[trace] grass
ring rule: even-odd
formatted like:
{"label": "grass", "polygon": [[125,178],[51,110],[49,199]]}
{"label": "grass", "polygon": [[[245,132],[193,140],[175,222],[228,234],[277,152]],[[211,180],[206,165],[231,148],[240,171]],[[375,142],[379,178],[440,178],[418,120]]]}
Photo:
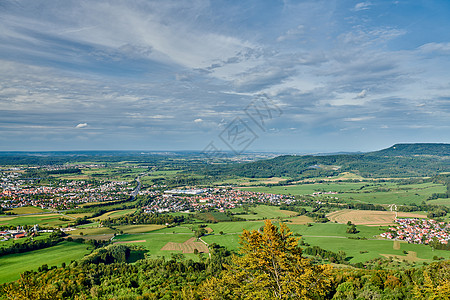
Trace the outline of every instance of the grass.
{"label": "grass", "polygon": [[291,178],[289,177],[281,177],[259,178],[251,178],[241,177],[237,177],[235,178],[230,178],[215,182],[213,183],[216,185],[235,185],[250,186],[254,186],[264,184],[272,184],[289,179]]}
{"label": "grass", "polygon": [[11,209],[11,213],[12,212],[18,215],[23,214],[33,214],[38,213],[49,212],[49,210],[47,209],[42,209],[37,207],[29,206],[23,206],[25,207],[20,207]]}
{"label": "grass", "polygon": [[[172,253],[181,253],[181,251],[166,251],[160,249],[164,246],[169,242],[179,243],[183,243],[193,236],[193,232],[187,233],[178,233],[178,234],[158,232],[151,232],[153,233],[135,234],[128,234],[116,236],[113,241],[116,242],[127,242],[140,241],[145,240],[145,242],[136,243],[136,245],[142,246],[149,250],[148,255],[154,258],[159,256],[170,257]],[[195,254],[184,254],[188,258],[196,258]]]}
{"label": "grass", "polygon": [[93,227],[89,228],[82,228],[74,230],[69,232],[72,237],[73,235],[73,238],[76,238],[81,235],[80,232],[84,236],[96,235],[113,234],[115,233],[115,231],[107,227]]}
{"label": "grass", "polygon": [[415,204],[420,204],[425,201],[434,193],[442,193],[446,191],[445,186],[439,184],[427,183],[422,184],[400,185],[390,186],[392,187],[386,186],[391,189],[387,191],[383,191],[384,186],[378,187],[367,188],[358,193],[346,193],[337,196],[341,199],[376,204],[404,204],[408,205]]}
{"label": "grass", "polygon": [[[7,241],[0,241],[0,248],[6,248],[11,246],[14,244],[20,244],[30,240],[30,237],[24,237],[26,238],[14,239],[10,239]],[[47,239],[50,235],[52,233],[40,233],[40,235],[32,238],[35,240],[40,240]]]}
{"label": "grass", "polygon": [[206,212],[204,213],[199,213],[195,214],[195,217],[202,220],[209,221],[218,222],[225,221],[229,221],[232,219],[224,213],[222,212]]}
{"label": "grass", "polygon": [[203,237],[202,238],[203,240],[209,244],[215,243],[225,247],[230,250],[237,251],[239,250],[239,245],[240,247],[239,240],[239,235],[237,234],[233,234],[217,235],[217,232],[215,235],[211,235]]}
{"label": "grass", "polygon": [[291,224],[296,225],[303,225],[314,222],[313,221],[313,219],[309,217],[305,216],[298,216],[289,219],[285,221],[288,226]]}
{"label": "grass", "polygon": [[276,218],[284,218],[295,215],[298,213],[284,210],[280,210],[279,207],[274,206],[262,205],[257,205],[259,206],[249,208],[249,211],[253,212],[254,214],[237,215],[237,218],[238,217],[249,220],[273,219]]}
{"label": "grass", "polygon": [[116,228],[128,234],[139,233],[145,233],[153,231],[167,227],[165,225],[149,224],[145,224],[143,225],[125,225],[117,226]]}
{"label": "grass", "polygon": [[[450,258],[450,251],[436,250],[433,251],[431,247],[425,245],[401,243],[401,246],[399,250],[394,249],[392,240],[355,240],[344,238],[316,237],[304,237],[303,239],[306,243],[319,246],[324,249],[335,252],[344,251],[347,255],[347,257],[351,257],[349,261],[352,263],[363,262],[376,258],[382,257],[381,254],[401,255],[404,256],[403,250],[416,252],[419,259],[424,259],[429,263],[435,255],[446,258]],[[367,253],[360,253],[361,250],[368,251]]]}
{"label": "grass", "polygon": [[41,226],[49,226],[58,227],[67,225],[71,221],[63,221],[59,219],[63,217],[69,220],[69,218],[65,216],[61,216],[60,214],[42,214],[40,215],[36,215],[22,216],[14,217],[0,218],[0,225],[11,225],[15,226],[22,225],[33,225],[37,224]]}
{"label": "grass", "polygon": [[320,191],[325,192],[330,191],[339,193],[337,197],[344,200],[356,202],[360,202],[378,204],[420,204],[425,201],[434,193],[442,193],[446,191],[445,185],[431,183],[411,184],[400,184],[396,182],[379,182],[368,181],[364,182],[353,183],[341,182],[331,182],[282,186],[264,187],[266,186],[250,187],[240,188],[240,189],[249,191],[270,193],[292,195],[308,195]]}
{"label": "grass", "polygon": [[431,200],[427,201],[427,204],[434,205],[441,205],[450,206],[450,198],[446,198],[448,199],[439,199]]}
{"label": "grass", "polygon": [[[377,239],[376,236],[383,232],[386,227],[378,227],[358,225],[359,234],[346,234],[347,224],[325,223],[315,223],[310,226],[286,223],[290,229],[294,232],[302,235],[301,239],[312,246],[316,245],[324,249],[335,252],[344,251],[350,259],[351,263],[363,262],[386,255],[397,255],[402,259],[410,260],[404,255],[403,250],[416,252],[417,256],[419,262],[431,262],[435,255],[439,257],[450,258],[450,251],[438,250],[433,250],[430,246],[424,245],[401,243],[400,249],[394,249],[392,240]],[[236,251],[239,249],[239,237],[242,232],[238,230],[239,228],[256,229],[263,225],[262,222],[232,222],[226,223],[213,224],[209,227],[214,228],[214,235],[205,236],[202,239],[209,244],[216,243]],[[365,237],[367,240],[350,239],[347,237]],[[218,234],[219,231],[224,231],[223,235]],[[366,253],[360,253],[360,251],[369,251]]]}
{"label": "grass", "polygon": [[242,221],[240,222],[225,222],[207,225],[212,229],[213,229],[216,234],[220,233],[220,232],[236,234],[236,233],[241,234],[243,229],[252,230],[257,230],[261,227],[265,225],[263,221]]}
{"label": "grass", "polygon": [[90,228],[94,228],[99,227],[100,223],[98,222],[94,222],[92,223],[85,224],[77,226],[76,227],[76,228],[81,229]]}
{"label": "grass", "polygon": [[241,188],[239,189],[257,192],[271,193],[275,194],[296,195],[308,195],[313,193],[322,191],[323,192],[331,191],[336,192],[340,192],[357,191],[367,183],[326,183],[315,183],[292,185],[284,186],[280,186],[264,187],[266,186],[255,187]]}
{"label": "grass", "polygon": [[86,245],[73,242],[68,242],[66,241],[52,247],[24,253],[7,255],[0,257],[0,283],[10,282],[18,279],[21,273],[30,270],[35,270],[42,265],[46,263],[49,267],[55,265],[60,267],[63,262],[68,263],[73,260],[81,259],[85,254],[90,253],[91,248]]}
{"label": "grass", "polygon": [[[378,226],[371,226],[357,225],[356,227],[359,233],[355,234],[351,234],[345,233],[348,227],[346,224],[330,223],[315,223],[311,224],[312,226],[303,225],[299,225],[286,223],[289,228],[294,232],[306,236],[322,236],[326,237],[333,236],[337,236],[346,238],[349,237],[360,237],[373,238],[378,234],[382,233]],[[383,228],[388,228],[386,227],[380,227]]]}
{"label": "grass", "polygon": [[175,227],[168,227],[160,229],[154,231],[154,233],[158,233],[162,234],[163,233],[167,234],[172,233],[182,233],[189,234],[193,233],[193,230],[190,228],[186,226],[179,226]]}
{"label": "grass", "polygon": [[135,209],[127,209],[123,210],[116,210],[108,212],[100,216],[94,218],[92,219],[99,220],[105,220],[109,218],[117,218],[124,215],[133,213],[137,210]]}

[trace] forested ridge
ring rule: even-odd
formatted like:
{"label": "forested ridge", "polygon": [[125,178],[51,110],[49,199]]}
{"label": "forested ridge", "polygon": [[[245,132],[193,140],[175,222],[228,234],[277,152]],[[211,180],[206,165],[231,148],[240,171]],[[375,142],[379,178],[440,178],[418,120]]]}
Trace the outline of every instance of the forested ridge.
{"label": "forested ridge", "polygon": [[367,177],[406,177],[429,176],[450,171],[450,144],[398,144],[383,150],[360,154],[318,155],[284,155],[272,159],[237,165],[210,165],[202,169],[202,173],[210,175],[223,174],[232,174],[247,177],[274,177],[287,176],[300,179],[305,178],[331,176],[335,176],[343,172],[352,172]]}

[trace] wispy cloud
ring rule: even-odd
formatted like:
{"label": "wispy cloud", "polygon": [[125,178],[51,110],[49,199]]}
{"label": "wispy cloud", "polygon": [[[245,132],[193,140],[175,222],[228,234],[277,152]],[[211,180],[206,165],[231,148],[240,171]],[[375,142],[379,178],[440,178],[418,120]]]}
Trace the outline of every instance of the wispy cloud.
{"label": "wispy cloud", "polygon": [[[269,143],[279,135],[287,140],[276,144],[299,148],[305,143],[328,147],[322,140],[333,140],[336,147],[347,147],[346,135],[361,131],[360,123],[364,123],[365,135],[360,139],[370,145],[379,139],[387,142],[386,133],[418,139],[410,125],[418,125],[426,137],[443,137],[441,124],[448,122],[450,112],[449,99],[450,39],[438,28],[448,28],[447,7],[432,12],[441,18],[422,18],[423,26],[413,25],[430,8],[417,4],[418,9],[402,10],[402,4],[382,3],[366,1],[350,4],[339,1],[324,1],[231,3],[197,0],[187,3],[175,1],[137,1],[122,3],[111,1],[62,1],[58,6],[46,1],[37,0],[28,2],[4,2],[0,15],[0,145],[23,145],[27,137],[35,139],[34,146],[79,147],[112,148],[126,144],[149,149],[155,145],[162,148],[203,148],[204,140],[218,134],[229,121],[240,114],[256,94],[265,93],[283,108],[283,117],[273,123],[277,126],[267,137]],[[437,28],[428,33],[425,28]]]}
{"label": "wispy cloud", "polygon": [[79,123],[79,124],[74,127],[77,128],[84,128],[88,126],[88,124],[86,123]]}
{"label": "wispy cloud", "polygon": [[354,10],[357,11],[366,10],[371,9],[369,8],[373,5],[372,4],[371,2],[359,2],[361,3],[357,3],[354,7]]}

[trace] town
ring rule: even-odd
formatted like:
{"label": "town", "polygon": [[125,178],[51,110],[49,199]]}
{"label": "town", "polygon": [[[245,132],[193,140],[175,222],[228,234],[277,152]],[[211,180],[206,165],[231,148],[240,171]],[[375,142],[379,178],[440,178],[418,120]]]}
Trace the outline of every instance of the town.
{"label": "town", "polygon": [[442,244],[447,244],[450,239],[450,224],[446,224],[445,222],[438,222],[432,219],[403,218],[394,220],[399,225],[396,227],[390,227],[388,232],[380,234],[381,237],[397,240],[407,241],[408,243],[421,244],[428,244],[435,240],[439,241]]}
{"label": "town", "polygon": [[232,209],[247,204],[269,204],[274,205],[289,204],[296,201],[294,197],[285,195],[271,194],[257,192],[243,191],[230,188],[211,188],[207,189],[169,190],[162,193],[158,191],[140,191],[141,195],[147,194],[153,197],[151,205],[143,207],[146,213],[179,212],[193,212],[206,209],[216,209],[222,213],[227,209]]}
{"label": "town", "polygon": [[38,179],[28,178],[22,178],[20,173],[12,172],[1,172],[0,177],[1,181],[0,186],[0,207],[4,209],[27,206],[33,206],[45,209],[53,209],[62,210],[74,208],[83,203],[87,203],[103,201],[111,201],[115,200],[126,199],[134,188],[134,185],[125,181],[112,181],[98,180],[94,181],[76,180],[53,180],[44,184],[40,184]]}

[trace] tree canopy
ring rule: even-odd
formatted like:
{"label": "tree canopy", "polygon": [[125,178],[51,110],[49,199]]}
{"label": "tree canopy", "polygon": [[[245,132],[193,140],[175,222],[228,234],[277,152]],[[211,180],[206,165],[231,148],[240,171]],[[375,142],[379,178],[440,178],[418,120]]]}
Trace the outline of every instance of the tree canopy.
{"label": "tree canopy", "polygon": [[298,238],[293,237],[292,233],[284,223],[280,223],[278,228],[268,219],[262,231],[250,231],[244,230],[240,242],[241,246],[240,255],[234,256],[230,265],[225,266],[226,270],[217,278],[213,278],[207,281],[203,286],[204,295],[209,299],[315,299],[325,297],[331,286],[331,267],[327,265],[312,265],[309,259],[302,256],[302,252],[298,242]]}

